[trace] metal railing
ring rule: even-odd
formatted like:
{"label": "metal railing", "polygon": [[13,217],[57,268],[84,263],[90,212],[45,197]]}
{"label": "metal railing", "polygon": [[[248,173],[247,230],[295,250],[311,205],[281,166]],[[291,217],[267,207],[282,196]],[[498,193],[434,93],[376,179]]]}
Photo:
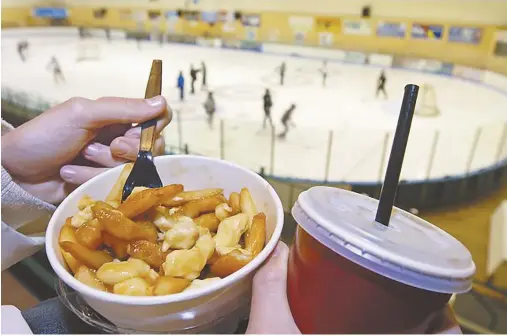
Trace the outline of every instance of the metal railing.
{"label": "metal railing", "polygon": [[[387,161],[393,138],[393,132],[375,128],[353,128],[327,129],[298,126],[290,130],[288,136],[283,140],[279,136],[283,129],[276,125],[272,127],[268,124],[264,129],[261,122],[236,119],[217,119],[211,129],[203,111],[201,116],[192,109],[175,110],[175,118],[164,132],[167,146],[179,148],[187,147],[189,151],[234,162],[256,171],[263,169],[269,175],[301,182],[342,183],[356,184],[381,182],[387,165]],[[424,128],[413,127],[409,140],[400,180],[415,182],[435,180],[450,177],[464,177],[480,170],[500,164],[507,159],[507,122],[479,126],[459,125],[449,128],[428,131]]]}

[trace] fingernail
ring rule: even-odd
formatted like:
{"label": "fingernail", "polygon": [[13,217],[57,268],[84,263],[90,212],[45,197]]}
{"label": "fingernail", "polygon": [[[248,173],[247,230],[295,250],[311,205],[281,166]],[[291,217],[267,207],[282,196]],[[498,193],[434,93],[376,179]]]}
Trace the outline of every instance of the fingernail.
{"label": "fingernail", "polygon": [[147,104],[153,107],[155,107],[162,106],[164,103],[164,98],[161,96],[157,96],[149,99],[146,99]]}
{"label": "fingernail", "polygon": [[91,156],[97,156],[99,154],[100,150],[99,146],[95,144],[90,144],[92,145],[88,145],[85,150],[85,154]]}
{"label": "fingernail", "polygon": [[132,151],[130,145],[123,141],[119,140],[115,143],[114,149],[115,153],[119,155],[123,155],[127,154]]}
{"label": "fingernail", "polygon": [[76,174],[76,171],[73,169],[69,167],[63,167],[60,172],[60,174],[63,179],[68,181],[73,179]]}
{"label": "fingernail", "polygon": [[139,138],[141,133],[141,131],[140,127],[134,127],[136,128],[129,129],[125,134],[126,138],[127,137]]}

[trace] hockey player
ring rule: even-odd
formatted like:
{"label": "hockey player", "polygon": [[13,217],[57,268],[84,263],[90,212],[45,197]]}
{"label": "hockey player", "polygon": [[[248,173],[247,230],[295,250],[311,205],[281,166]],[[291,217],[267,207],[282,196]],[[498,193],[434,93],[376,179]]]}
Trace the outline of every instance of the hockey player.
{"label": "hockey player", "polygon": [[321,67],[320,71],[322,75],[322,84],[324,88],[326,86],[326,82],[328,74],[327,64],[327,60],[324,60],[323,62],[322,69]]}
{"label": "hockey player", "polygon": [[387,93],[385,89],[386,80],[386,76],[384,71],[383,69],[378,79],[377,86],[376,95],[376,99],[381,91],[382,92],[384,96],[385,99],[388,99],[388,97]]}
{"label": "hockey player", "polygon": [[28,42],[26,41],[19,41],[17,45],[17,50],[20,57],[23,62],[27,61],[26,60],[26,57],[25,52],[28,48]]}
{"label": "hockey player", "polygon": [[202,70],[195,69],[191,63],[190,69],[191,85],[191,94],[195,94],[195,82],[197,79],[197,74]]}
{"label": "hockey player", "polygon": [[282,117],[281,121],[284,127],[284,131],[279,135],[279,138],[284,139],[285,139],[289,129],[289,123],[292,127],[296,125],[292,122],[292,115],[297,105],[293,104],[292,103],[288,110],[286,110]]}
{"label": "hockey player", "polygon": [[283,61],[279,68],[280,81],[280,85],[283,86],[284,84],[284,80],[286,69],[286,63],[284,62]]}
{"label": "hockey player", "polygon": [[273,104],[272,102],[272,98],[269,89],[266,89],[265,93],[263,96],[264,113],[263,128],[264,130],[266,127],[266,121],[268,121],[272,128],[273,126],[273,122],[271,116],[271,109]]}
{"label": "hockey player", "polygon": [[213,118],[216,111],[216,107],[214,98],[212,92],[208,92],[208,96],[204,104],[204,108],[208,118],[208,122],[210,129],[213,129]]}
{"label": "hockey player", "polygon": [[179,89],[180,93],[180,101],[183,102],[184,100],[184,85],[185,81],[184,77],[182,73],[182,71],[180,71],[179,74],[177,81],[177,88]]}
{"label": "hockey player", "polygon": [[54,81],[58,84],[61,81],[65,82],[65,78],[64,77],[59,63],[55,56],[54,55],[51,59],[51,60],[47,67],[53,74]]}

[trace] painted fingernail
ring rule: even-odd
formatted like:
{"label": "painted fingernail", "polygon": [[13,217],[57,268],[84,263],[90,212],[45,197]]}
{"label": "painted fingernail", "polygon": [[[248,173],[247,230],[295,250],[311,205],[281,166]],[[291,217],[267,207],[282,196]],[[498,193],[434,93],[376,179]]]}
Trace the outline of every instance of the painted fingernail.
{"label": "painted fingernail", "polygon": [[128,154],[128,153],[132,151],[132,150],[129,144],[124,141],[120,140],[119,140],[115,143],[114,150],[115,154],[122,155]]}
{"label": "painted fingernail", "polygon": [[153,107],[158,107],[163,105],[164,103],[164,98],[161,96],[157,96],[149,99],[146,99],[147,104]]}
{"label": "painted fingernail", "polygon": [[87,146],[85,150],[85,154],[91,156],[96,156],[99,154],[100,150],[99,146],[96,144],[91,144]]}
{"label": "painted fingernail", "polygon": [[140,127],[136,127],[129,130],[125,133],[125,136],[128,137],[138,138],[140,137],[141,131]]}
{"label": "painted fingernail", "polygon": [[76,174],[76,172],[73,168],[67,167],[63,167],[60,172],[61,178],[67,181],[72,180]]}

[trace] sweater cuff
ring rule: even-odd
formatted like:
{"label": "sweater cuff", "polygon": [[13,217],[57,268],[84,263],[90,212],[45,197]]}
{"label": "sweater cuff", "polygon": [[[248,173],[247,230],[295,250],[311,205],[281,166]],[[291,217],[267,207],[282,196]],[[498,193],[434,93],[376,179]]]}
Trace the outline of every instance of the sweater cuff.
{"label": "sweater cuff", "polygon": [[16,229],[27,224],[29,222],[33,222],[34,220],[46,222],[46,225],[56,208],[55,206],[40,199],[33,196],[17,184],[6,170],[2,166],[1,171],[1,182],[2,216],[2,220],[10,226]]}

